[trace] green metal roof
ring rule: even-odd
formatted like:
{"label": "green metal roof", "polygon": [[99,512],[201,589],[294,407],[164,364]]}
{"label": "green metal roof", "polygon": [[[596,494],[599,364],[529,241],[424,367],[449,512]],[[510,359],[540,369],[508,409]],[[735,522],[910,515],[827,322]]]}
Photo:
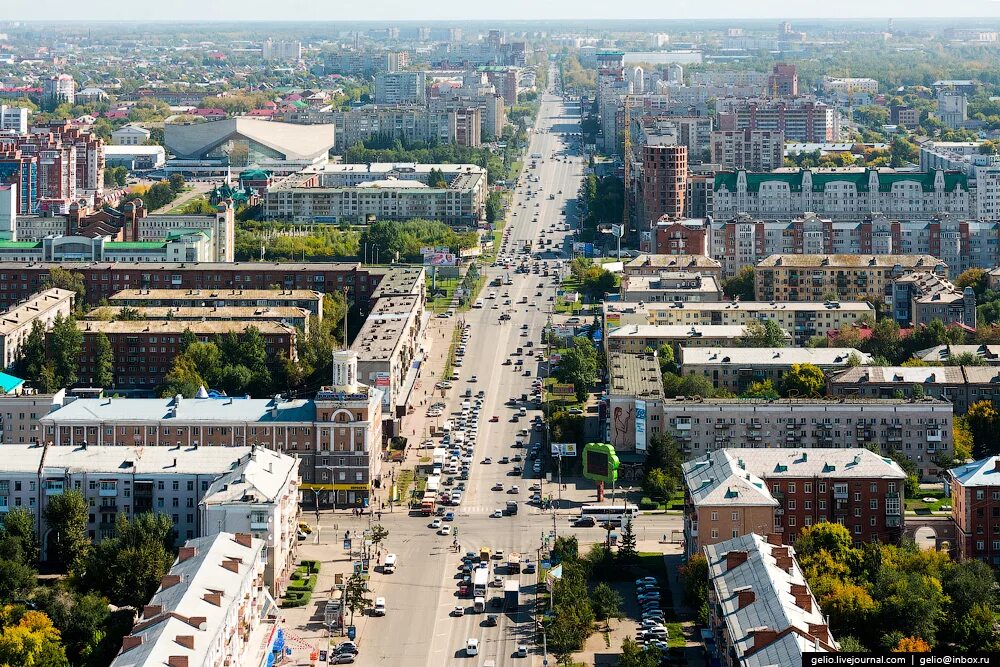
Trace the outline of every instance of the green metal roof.
{"label": "green metal roof", "polygon": [[[916,182],[921,186],[923,192],[933,192],[937,170],[926,172],[884,172],[868,169],[861,171],[835,172],[810,172],[813,192],[822,192],[829,183],[853,183],[858,192],[868,192],[871,175],[875,172],[880,192],[890,192],[895,183]],[[762,183],[777,182],[787,183],[791,192],[802,192],[803,173],[808,170],[784,172],[745,172],[748,192],[758,192]],[[959,171],[943,171],[945,192],[952,192],[960,187],[968,191],[967,176]],[[739,171],[724,171],[716,174],[714,185],[716,191],[724,187],[730,191],[736,191]]]}
{"label": "green metal roof", "polygon": [[212,228],[177,228],[167,232],[166,237],[167,241],[195,234],[201,234],[209,238],[212,236]]}
{"label": "green metal roof", "polygon": [[154,250],[164,248],[167,243],[159,242],[108,242],[105,246],[107,250]]}
{"label": "green metal roof", "polygon": [[29,249],[39,247],[41,246],[41,242],[25,241],[0,241],[0,249]]}

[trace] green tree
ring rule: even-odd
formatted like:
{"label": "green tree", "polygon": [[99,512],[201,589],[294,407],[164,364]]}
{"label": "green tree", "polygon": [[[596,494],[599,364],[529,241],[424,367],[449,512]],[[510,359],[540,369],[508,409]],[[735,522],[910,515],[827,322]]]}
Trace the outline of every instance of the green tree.
{"label": "green tree", "polygon": [[354,614],[358,612],[364,612],[371,608],[373,604],[372,600],[369,596],[371,590],[368,586],[367,582],[361,575],[356,573],[349,578],[345,588],[345,592],[344,596],[345,606],[351,613],[350,624],[353,625]]}
{"label": "green tree", "polygon": [[606,624],[613,618],[620,618],[623,601],[622,596],[613,588],[605,582],[601,582],[595,587],[591,593],[591,604],[595,614],[599,618],[604,620]]}
{"label": "green tree", "polygon": [[598,357],[596,348],[589,339],[582,337],[575,337],[571,347],[563,354],[555,374],[560,382],[574,384],[577,399],[581,401],[585,399],[596,383],[598,378]]}
{"label": "green tree", "polygon": [[1000,423],[1000,414],[989,399],[972,403],[966,412],[965,422],[972,435],[973,443],[972,458],[979,459],[1000,453],[1000,440],[998,440],[998,423]]}
{"label": "green tree", "polygon": [[755,297],[755,287],[754,268],[751,264],[742,267],[732,278],[725,279],[722,284],[723,290],[726,296],[731,299],[739,299],[747,301],[752,301]]}
{"label": "green tree", "polygon": [[902,354],[900,333],[898,324],[890,318],[886,317],[877,321],[871,328],[871,336],[866,340],[860,342],[859,348],[863,351],[875,356],[883,357],[893,362],[901,360]]}
{"label": "green tree", "polygon": [[674,349],[672,345],[668,343],[663,343],[657,350],[657,355],[660,366],[661,373],[671,372],[676,374],[677,366],[675,359]]}
{"label": "green tree", "polygon": [[953,616],[955,623],[948,627],[952,643],[962,652],[985,651],[996,651],[1000,642],[996,628],[997,616],[992,607],[980,603],[973,605],[967,613],[960,616]]}
{"label": "green tree", "polygon": [[380,523],[375,523],[371,529],[371,536],[370,538],[375,548],[379,549],[381,544],[383,544],[388,537],[389,531]]}
{"label": "green tree", "polygon": [[185,186],[185,180],[183,175],[176,173],[169,175],[168,184],[170,188],[175,195],[181,192]]}
{"label": "green tree", "polygon": [[102,540],[94,548],[90,557],[90,565],[86,568],[87,580],[93,589],[98,591],[116,605],[141,609],[157,589],[162,578],[170,568],[174,558],[173,550],[176,536],[172,521],[167,515],[148,512],[136,516],[131,522],[124,514],[119,514],[116,519],[114,536]]}
{"label": "green tree", "polygon": [[76,295],[75,299],[77,308],[81,308],[85,301],[86,291],[84,279],[82,274],[56,266],[51,268],[47,277],[42,280],[42,289],[59,288],[74,292]]}
{"label": "green tree", "polygon": [[65,318],[60,314],[55,317],[49,336],[51,357],[60,386],[68,387],[76,384],[78,379],[77,373],[82,352],[83,342],[83,334],[77,326],[76,321],[73,317]]}
{"label": "green tree", "polygon": [[684,599],[688,607],[698,609],[708,601],[708,578],[709,572],[707,558],[699,553],[692,556],[687,563],[681,566],[678,573],[684,594]]}
{"label": "green tree", "polygon": [[920,637],[933,645],[941,622],[947,601],[939,580],[931,576],[889,568],[882,568],[874,587],[872,598],[879,600],[879,627],[896,629],[907,636]]}
{"label": "green tree", "polygon": [[111,344],[106,334],[100,331],[94,339],[94,352],[95,358],[94,375],[94,379],[96,386],[107,388],[114,386],[114,358]]}
{"label": "green tree", "polygon": [[818,600],[824,614],[829,616],[831,629],[837,637],[841,632],[860,636],[867,633],[871,622],[878,609],[878,605],[865,588],[855,584],[837,580],[833,580]]}
{"label": "green tree", "polygon": [[51,496],[43,512],[44,519],[54,537],[53,541],[55,553],[50,553],[49,558],[61,563],[70,573],[83,574],[92,546],[87,532],[88,520],[88,505],[82,494],[76,490],[67,490],[63,493]]}
{"label": "green tree", "polygon": [[655,468],[646,473],[643,480],[642,489],[644,494],[650,498],[656,500],[665,500],[671,497],[676,487],[676,480],[668,475],[662,468]]}
{"label": "green tree", "polygon": [[0,610],[0,665],[12,667],[70,667],[60,640],[60,635],[46,615],[38,611],[27,611],[8,605]]}
{"label": "green tree", "polygon": [[748,386],[741,395],[742,398],[770,400],[775,400],[780,398],[780,394],[774,385],[772,379],[766,379],[762,381],[755,381]]}
{"label": "green tree", "polygon": [[405,242],[398,222],[385,220],[379,220],[368,226],[362,234],[361,243],[372,247],[378,250],[378,261],[382,263],[390,263],[405,250]]}
{"label": "green tree", "polygon": [[19,375],[29,381],[42,393],[50,393],[57,388],[46,385],[41,385],[42,373],[47,361],[45,329],[40,320],[35,320],[28,335],[21,349],[21,356],[17,364]]}
{"label": "green tree", "polygon": [[618,667],[658,667],[661,663],[662,654],[660,650],[654,647],[644,647],[636,642],[631,637],[627,637],[623,640],[622,647],[622,652],[617,662]]}
{"label": "green tree", "polygon": [[683,376],[668,372],[663,374],[664,393],[665,397],[684,396],[719,397],[725,397],[728,392],[714,387],[709,379],[699,375],[687,375]]}
{"label": "green tree", "polygon": [[963,272],[956,278],[954,283],[956,287],[963,289],[966,287],[972,287],[978,297],[982,295],[986,290],[988,283],[988,275],[985,269],[978,268],[970,268]]}
{"label": "green tree", "polygon": [[656,469],[661,469],[671,478],[679,480],[681,476],[681,467],[684,461],[684,457],[676,441],[668,433],[656,432],[648,440],[646,455],[643,463],[645,475]]}
{"label": "green tree", "polygon": [[[67,585],[37,587],[30,598],[38,610],[46,614],[59,631],[71,664],[96,667],[108,664],[120,646],[120,637],[128,630],[114,626],[122,624],[112,617],[106,599],[95,594],[77,592]],[[135,612],[129,612],[130,619]]]}
{"label": "green tree", "polygon": [[638,558],[637,543],[637,539],[631,519],[627,517],[624,522],[619,540],[618,559],[622,564],[631,564],[636,562]]}
{"label": "green tree", "polygon": [[965,416],[955,416],[953,423],[953,436],[954,458],[959,463],[967,461],[972,458],[973,444],[973,437],[966,420]]}
{"label": "green tree", "polygon": [[820,397],[825,391],[825,375],[819,367],[809,363],[793,364],[783,379],[784,392],[787,396],[806,397]]}
{"label": "green tree", "polygon": [[828,552],[835,559],[851,567],[860,559],[860,553],[853,547],[853,540],[846,526],[833,522],[822,522],[803,528],[795,543],[795,551],[800,558],[814,554],[822,550]]}
{"label": "green tree", "polygon": [[179,349],[181,353],[185,353],[191,344],[198,342],[197,336],[192,332],[190,328],[185,328],[180,339]]}
{"label": "green tree", "polygon": [[576,536],[558,536],[553,544],[552,550],[552,557],[560,562],[576,560],[579,555],[579,544]]}
{"label": "green tree", "polygon": [[164,378],[163,382],[160,386],[158,392],[161,397],[172,397],[179,394],[186,398],[193,398],[200,388],[206,384],[193,362],[183,354],[175,358],[173,366]]}
{"label": "green tree", "polygon": [[787,333],[777,322],[768,319],[763,321],[753,319],[744,326],[744,334],[740,339],[739,346],[744,347],[784,347],[786,343]]}
{"label": "green tree", "polygon": [[34,527],[35,519],[31,512],[23,507],[15,507],[4,515],[2,525],[0,529],[0,560],[14,561],[25,564],[32,565],[39,561],[40,554],[38,540]]}

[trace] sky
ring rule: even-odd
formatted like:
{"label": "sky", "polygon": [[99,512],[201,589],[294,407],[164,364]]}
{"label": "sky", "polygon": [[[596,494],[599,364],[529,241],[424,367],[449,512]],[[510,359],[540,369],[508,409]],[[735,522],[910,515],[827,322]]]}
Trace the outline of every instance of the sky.
{"label": "sky", "polygon": [[353,20],[384,21],[492,20],[629,19],[819,18],[867,18],[1000,17],[1000,0],[838,0],[831,2],[816,0],[631,0],[619,3],[602,0],[505,0],[498,2],[467,0],[460,2],[429,2],[416,0],[182,0],[125,2],[113,0],[0,0],[0,20],[153,20],[176,21],[209,20],[320,20],[324,21]]}

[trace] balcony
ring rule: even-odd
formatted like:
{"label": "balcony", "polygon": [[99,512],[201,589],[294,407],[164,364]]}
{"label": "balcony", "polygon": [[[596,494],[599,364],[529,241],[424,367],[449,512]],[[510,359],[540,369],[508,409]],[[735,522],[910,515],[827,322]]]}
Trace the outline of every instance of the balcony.
{"label": "balcony", "polygon": [[99,497],[117,497],[118,493],[117,491],[117,487],[101,487],[99,490]]}
{"label": "balcony", "polygon": [[250,529],[253,531],[264,531],[268,530],[269,525],[267,521],[250,521]]}
{"label": "balcony", "polygon": [[942,432],[937,429],[932,430],[928,429],[926,432],[927,442],[942,442]]}
{"label": "balcony", "polygon": [[675,426],[677,430],[683,431],[690,430],[692,425],[690,421],[678,421]]}
{"label": "balcony", "polygon": [[714,428],[719,429],[725,429],[729,427],[729,425],[724,423],[716,423],[715,425],[714,423]]}
{"label": "balcony", "polygon": [[98,508],[100,513],[118,513],[118,507],[116,503],[102,503]]}
{"label": "balcony", "polygon": [[841,491],[834,490],[833,497],[834,495],[835,500],[841,501],[845,501],[849,498],[849,493],[847,490]]}
{"label": "balcony", "polygon": [[45,495],[48,496],[62,495],[64,492],[64,487],[61,481],[57,483],[50,483],[46,484],[45,489]]}
{"label": "balcony", "polygon": [[886,527],[891,528],[899,528],[902,524],[902,520],[901,516],[887,516],[886,521]]}

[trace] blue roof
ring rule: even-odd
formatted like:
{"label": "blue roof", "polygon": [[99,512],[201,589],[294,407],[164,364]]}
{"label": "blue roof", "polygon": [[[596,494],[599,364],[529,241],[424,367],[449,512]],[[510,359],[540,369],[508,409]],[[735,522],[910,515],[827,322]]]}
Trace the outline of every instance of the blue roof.
{"label": "blue roof", "polygon": [[1000,469],[998,469],[997,462],[1000,457],[992,456],[954,468],[949,471],[952,476],[964,486],[995,486],[1000,485]]}
{"label": "blue roof", "polygon": [[24,380],[8,374],[0,372],[0,389],[2,389],[3,393],[10,393],[14,391],[24,384]]}

